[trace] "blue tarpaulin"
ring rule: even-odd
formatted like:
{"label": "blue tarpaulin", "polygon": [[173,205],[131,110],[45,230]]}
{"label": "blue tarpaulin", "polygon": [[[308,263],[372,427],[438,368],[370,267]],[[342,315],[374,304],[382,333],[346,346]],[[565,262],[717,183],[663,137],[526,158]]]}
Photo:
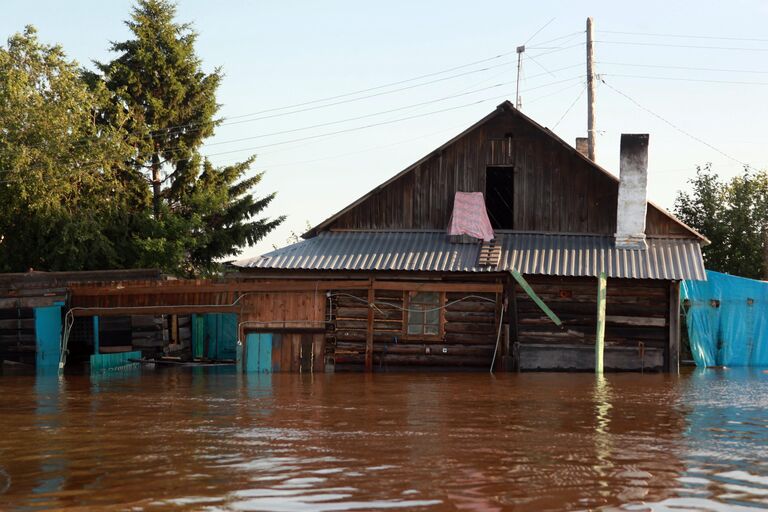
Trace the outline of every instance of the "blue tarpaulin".
{"label": "blue tarpaulin", "polygon": [[733,276],[707,270],[707,281],[682,281],[681,286],[681,299],[686,307],[686,318],[691,349],[696,365],[700,367],[719,366],[768,366],[768,282]]}

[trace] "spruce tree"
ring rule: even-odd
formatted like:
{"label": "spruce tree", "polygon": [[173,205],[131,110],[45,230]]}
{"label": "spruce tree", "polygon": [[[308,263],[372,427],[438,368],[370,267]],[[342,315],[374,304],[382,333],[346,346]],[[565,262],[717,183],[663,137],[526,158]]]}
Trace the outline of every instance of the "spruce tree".
{"label": "spruce tree", "polygon": [[250,191],[261,180],[261,175],[246,177],[254,158],[237,164],[217,168],[200,154],[200,149],[220,121],[215,118],[219,106],[216,102],[216,92],[223,78],[219,69],[205,73],[195,52],[196,34],[189,25],[175,22],[176,6],[165,0],[139,0],[127,25],[133,37],[127,41],[112,43],[111,50],[119,55],[109,63],[96,63],[108,89],[113,93],[115,112],[130,117],[126,127],[131,134],[134,152],[125,165],[145,176],[152,189],[154,222],[146,225],[134,236],[141,251],[139,265],[153,265],[183,275],[207,274],[217,269],[216,259],[237,255],[243,246],[255,243],[282,222],[283,216],[275,219],[255,218],[274,199],[274,193],[258,199]]}

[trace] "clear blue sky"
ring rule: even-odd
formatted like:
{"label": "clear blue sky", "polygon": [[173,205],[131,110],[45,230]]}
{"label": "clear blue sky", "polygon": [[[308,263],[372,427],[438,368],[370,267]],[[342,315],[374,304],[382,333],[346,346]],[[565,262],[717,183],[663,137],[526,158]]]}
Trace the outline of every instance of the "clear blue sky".
{"label": "clear blue sky", "polygon": [[[197,49],[207,71],[221,65],[226,77],[218,95],[224,117],[241,116],[399,81],[512,52],[507,56],[403,85],[412,85],[441,77],[445,80],[413,89],[300,113],[270,112],[281,116],[255,120],[268,114],[236,119],[243,122],[222,126],[203,152],[220,164],[259,154],[254,170],[267,172],[258,193],[279,192],[267,215],[288,214],[286,223],[256,247],[245,250],[244,257],[259,254],[284,243],[291,231],[302,232],[307,222],[315,225],[489,112],[506,97],[514,101],[515,49],[550,21],[529,43],[523,70],[523,111],[570,142],[586,133],[586,94],[577,99],[584,86],[584,28],[587,15],[596,18],[598,71],[606,82],[673,124],[736,159],[759,168],[768,167],[765,137],[768,132],[768,2],[763,0],[615,2],[405,1],[371,2],[349,1],[279,1],[269,2],[181,0],[178,7],[179,21],[192,22],[199,35]],[[598,161],[616,174],[620,133],[651,133],[649,198],[670,209],[676,193],[695,172],[695,166],[709,162],[725,177],[740,173],[740,164],[673,128],[604,85],[598,87]],[[44,41],[60,43],[71,57],[82,63],[109,59],[108,41],[126,39],[131,1],[4,1],[0,29],[4,38],[32,23]],[[274,144],[392,120],[390,124],[284,144]],[[398,111],[274,136],[269,134],[393,110]],[[468,94],[420,106],[401,108],[464,93]],[[408,121],[395,120],[424,114]]]}

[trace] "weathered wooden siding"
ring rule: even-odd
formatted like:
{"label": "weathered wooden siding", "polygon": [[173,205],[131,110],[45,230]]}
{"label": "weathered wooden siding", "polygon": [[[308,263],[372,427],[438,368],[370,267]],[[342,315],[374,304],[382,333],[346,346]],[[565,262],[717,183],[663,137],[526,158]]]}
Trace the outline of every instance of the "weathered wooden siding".
{"label": "weathered wooden siding", "polygon": [[[341,216],[330,225],[329,229],[444,229],[448,224],[456,191],[485,192],[485,176],[487,166],[509,166],[514,175],[514,230],[531,231],[615,234],[618,182],[594,167],[569,147],[552,138],[511,111],[505,112],[481,125],[428,158]],[[647,219],[647,233],[651,235],[694,235],[649,204]]]}
{"label": "weathered wooden siding", "polygon": [[245,327],[264,331],[270,327],[284,329],[291,329],[322,328],[324,324],[326,296],[323,290],[315,292],[281,292],[249,293],[242,298],[238,304],[240,308],[240,322]]}
{"label": "weathered wooden siding", "polygon": [[[597,280],[586,278],[566,278],[529,276],[528,281],[536,292],[564,323],[562,329],[553,324],[518,286],[515,291],[517,327],[512,337],[522,346],[520,358],[526,358],[526,346],[559,346],[564,354],[572,352],[574,369],[579,367],[576,360],[580,347],[593,348],[595,341]],[[637,369],[663,366],[663,356],[667,350],[669,335],[669,281],[609,279],[607,290],[605,343],[607,353],[614,348],[631,349],[626,355],[624,364],[636,364]],[[548,364],[563,364],[562,358],[551,357]],[[593,356],[587,352],[589,362],[593,364]],[[531,368],[522,361],[523,368]]]}
{"label": "weathered wooden siding", "polygon": [[34,312],[32,308],[2,308],[0,312],[0,365],[5,360],[33,364],[35,360],[36,345]]}

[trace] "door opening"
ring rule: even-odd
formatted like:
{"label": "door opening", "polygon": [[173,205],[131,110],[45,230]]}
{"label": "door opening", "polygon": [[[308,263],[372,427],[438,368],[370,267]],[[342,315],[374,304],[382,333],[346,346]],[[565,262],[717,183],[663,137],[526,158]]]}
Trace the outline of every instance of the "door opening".
{"label": "door opening", "polygon": [[511,167],[488,167],[486,170],[486,188],[485,195],[486,207],[491,224],[494,229],[514,229],[514,169]]}

